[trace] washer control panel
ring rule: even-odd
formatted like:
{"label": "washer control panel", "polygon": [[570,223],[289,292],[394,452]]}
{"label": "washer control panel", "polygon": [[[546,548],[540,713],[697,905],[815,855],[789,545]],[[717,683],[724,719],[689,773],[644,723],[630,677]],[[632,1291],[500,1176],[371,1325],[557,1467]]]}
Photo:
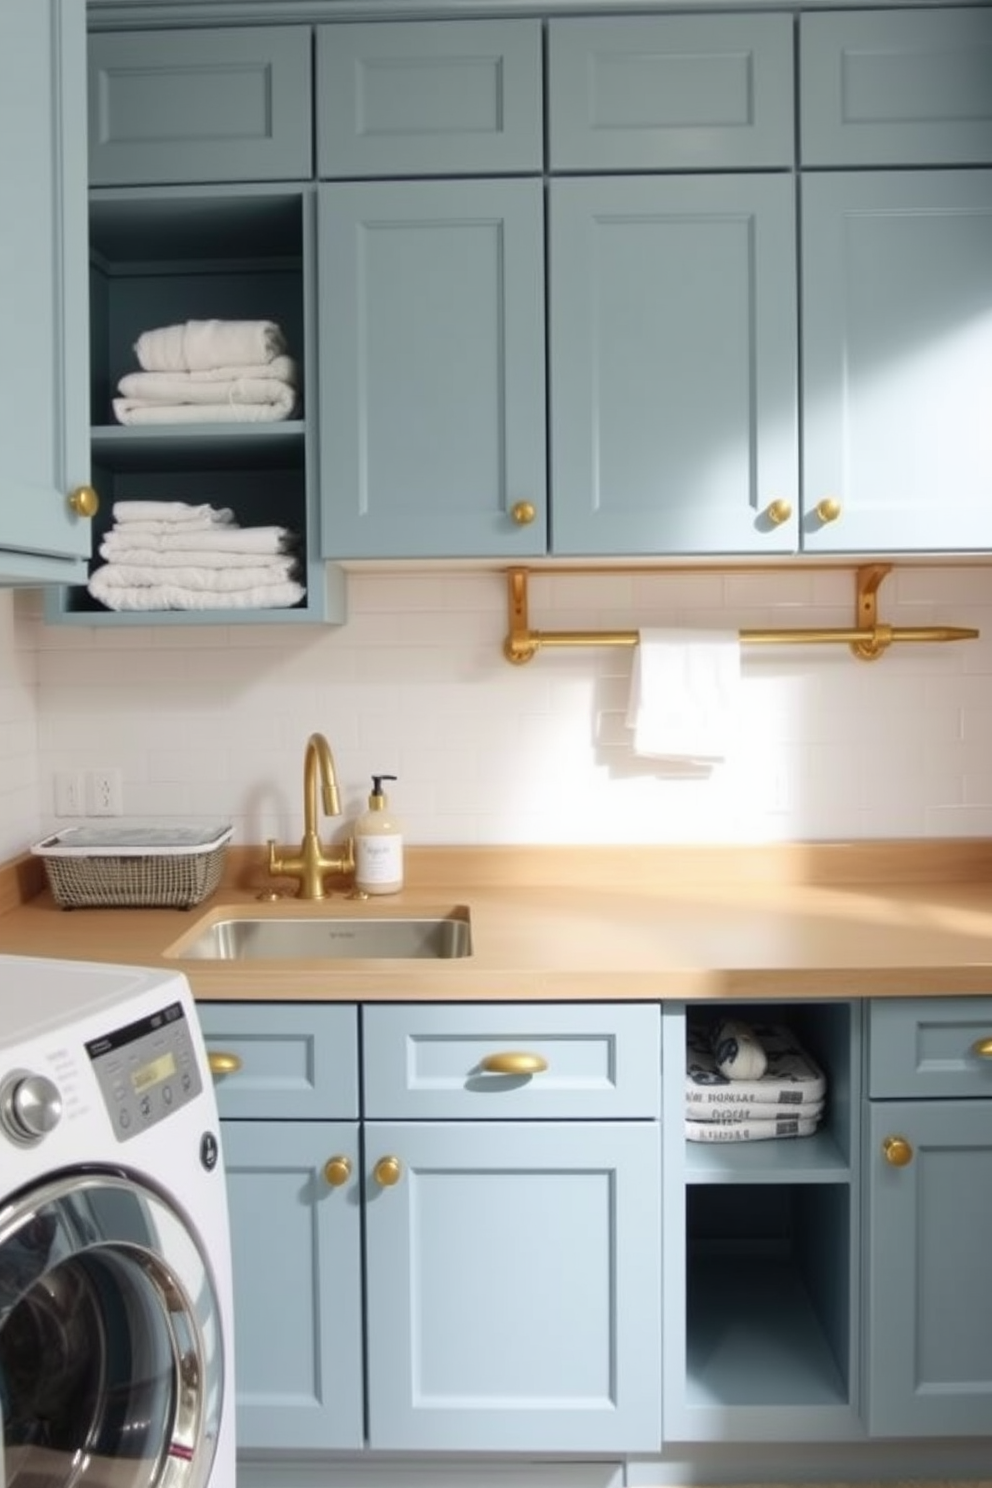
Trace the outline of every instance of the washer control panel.
{"label": "washer control panel", "polygon": [[198,1096],[202,1090],[201,1073],[184,1008],[175,1001],[160,1010],[87,1042],[85,1046],[118,1141],[126,1141],[166,1118]]}

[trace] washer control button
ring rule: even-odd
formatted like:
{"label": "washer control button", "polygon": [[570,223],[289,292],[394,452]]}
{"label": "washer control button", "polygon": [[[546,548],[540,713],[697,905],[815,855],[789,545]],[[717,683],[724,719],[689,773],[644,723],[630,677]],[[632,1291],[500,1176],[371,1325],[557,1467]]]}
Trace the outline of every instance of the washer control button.
{"label": "washer control button", "polygon": [[0,1127],[15,1141],[28,1146],[39,1142],[59,1124],[63,1111],[61,1095],[57,1086],[46,1076],[26,1071],[14,1071],[0,1086]]}

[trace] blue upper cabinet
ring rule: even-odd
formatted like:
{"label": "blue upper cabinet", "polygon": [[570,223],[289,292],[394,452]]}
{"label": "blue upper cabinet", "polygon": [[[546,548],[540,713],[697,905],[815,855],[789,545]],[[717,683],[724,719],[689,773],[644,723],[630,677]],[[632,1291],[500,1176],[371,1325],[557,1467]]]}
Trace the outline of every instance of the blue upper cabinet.
{"label": "blue upper cabinet", "polygon": [[321,374],[319,419],[324,554],[327,558],[529,556],[545,552],[546,528],[543,200],[540,180],[487,180],[344,183],[319,187],[318,340]]}
{"label": "blue upper cabinet", "polygon": [[86,263],[85,56],[84,7],[73,0],[5,0],[0,9],[0,178],[7,207],[0,236],[0,269],[6,334],[12,357],[0,411],[4,469],[0,497],[0,583],[77,582],[85,573],[91,538],[89,518],[73,511],[69,497],[90,482],[88,387],[88,313]]}
{"label": "blue upper cabinet", "polygon": [[978,164],[992,162],[992,9],[937,6],[929,9],[823,12],[802,17],[800,36],[801,151],[803,167]]}
{"label": "blue upper cabinet", "polygon": [[309,179],[311,172],[311,33],[307,27],[291,26],[95,34],[89,40],[89,165],[91,186]]}
{"label": "blue upper cabinet", "polygon": [[992,467],[989,460],[989,370],[992,358],[992,170],[805,172],[802,187],[804,450],[803,546],[810,552],[985,550],[992,548]]}
{"label": "blue upper cabinet", "polygon": [[549,27],[549,162],[551,170],[685,170],[789,168],[794,160],[792,21],[788,15],[670,15],[666,16],[551,20]]}
{"label": "blue upper cabinet", "polygon": [[318,175],[324,177],[484,175],[539,172],[543,165],[542,41],[540,20],[419,22],[392,24],[346,24],[316,28],[317,154]]}
{"label": "blue upper cabinet", "polygon": [[794,190],[788,173],[553,180],[551,187],[549,235],[552,491],[552,550],[556,555],[746,553],[789,553],[797,547],[798,467]]}

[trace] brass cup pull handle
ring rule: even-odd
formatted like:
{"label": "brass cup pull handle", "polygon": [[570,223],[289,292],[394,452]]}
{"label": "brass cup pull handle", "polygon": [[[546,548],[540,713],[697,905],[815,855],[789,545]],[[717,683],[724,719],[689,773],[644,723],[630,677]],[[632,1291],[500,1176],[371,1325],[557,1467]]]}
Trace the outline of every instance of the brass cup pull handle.
{"label": "brass cup pull handle", "polygon": [[338,1187],[345,1185],[352,1174],[352,1162],[346,1155],[336,1155],[329,1159],[324,1168],[324,1176],[329,1186]]}
{"label": "brass cup pull handle", "polygon": [[981,1038],[972,1045],[972,1052],[980,1058],[987,1059],[992,1059],[992,1038]]}
{"label": "brass cup pull handle", "polygon": [[542,1073],[548,1069],[548,1061],[541,1055],[520,1051],[502,1051],[485,1056],[481,1061],[481,1068],[487,1072],[511,1075],[529,1075]]}
{"label": "brass cup pull handle", "polygon": [[819,501],[815,509],[818,517],[824,524],[830,523],[837,520],[841,514],[841,504],[836,498],[828,497]]}
{"label": "brass cup pull handle", "polygon": [[235,1073],[242,1069],[242,1059],[234,1053],[210,1050],[208,1054],[208,1064],[211,1075],[217,1077]]}
{"label": "brass cup pull handle", "polygon": [[71,510],[80,517],[91,518],[96,514],[99,508],[99,498],[95,489],[90,486],[79,486],[68,495],[68,504]]}
{"label": "brass cup pull handle", "polygon": [[769,504],[765,511],[765,517],[775,527],[789,521],[792,515],[792,506],[790,502],[784,499],[776,499]]}
{"label": "brass cup pull handle", "polygon": [[537,514],[535,505],[529,501],[518,501],[511,507],[510,514],[513,521],[518,525],[528,525],[534,522]]}
{"label": "brass cup pull handle", "polygon": [[890,1165],[898,1167],[906,1166],[912,1161],[914,1153],[911,1144],[904,1138],[897,1136],[888,1136],[883,1140],[882,1147],[884,1157]]}
{"label": "brass cup pull handle", "polygon": [[398,1183],[402,1175],[402,1165],[399,1159],[394,1156],[387,1156],[378,1160],[373,1169],[373,1176],[376,1182],[382,1187],[391,1187]]}

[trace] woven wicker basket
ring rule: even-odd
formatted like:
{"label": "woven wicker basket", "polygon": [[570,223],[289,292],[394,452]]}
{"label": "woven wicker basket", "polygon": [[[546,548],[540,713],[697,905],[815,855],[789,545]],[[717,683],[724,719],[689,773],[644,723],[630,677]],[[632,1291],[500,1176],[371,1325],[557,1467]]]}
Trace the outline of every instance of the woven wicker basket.
{"label": "woven wicker basket", "polygon": [[219,886],[232,829],[229,825],[208,827],[88,827],[69,829],[32,846],[32,852],[42,857],[55,903],[65,909],[84,907],[164,907],[187,908],[201,902]]}

